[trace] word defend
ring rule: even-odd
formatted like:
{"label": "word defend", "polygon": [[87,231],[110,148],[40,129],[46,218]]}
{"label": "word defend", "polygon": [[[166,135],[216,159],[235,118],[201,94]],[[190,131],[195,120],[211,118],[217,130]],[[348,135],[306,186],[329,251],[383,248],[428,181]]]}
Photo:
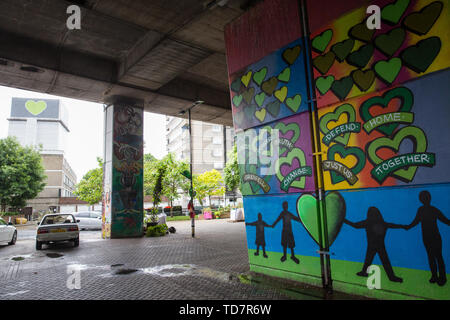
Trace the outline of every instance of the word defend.
{"label": "word defend", "polygon": [[66,13],[71,15],[67,18],[66,25],[69,30],[73,30],[75,29],[80,30],[81,28],[81,10],[79,6],[75,5],[71,5],[67,7]]}

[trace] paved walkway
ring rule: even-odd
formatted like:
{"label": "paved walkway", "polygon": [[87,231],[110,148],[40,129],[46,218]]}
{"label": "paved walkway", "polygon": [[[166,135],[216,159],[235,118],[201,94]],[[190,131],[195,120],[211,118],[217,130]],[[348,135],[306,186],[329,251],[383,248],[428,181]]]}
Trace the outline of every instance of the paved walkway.
{"label": "paved walkway", "polygon": [[[36,252],[34,240],[28,236],[19,239],[16,246],[0,246],[0,299],[196,299],[202,300],[213,299],[290,299],[278,290],[244,283],[238,280],[238,275],[249,271],[244,223],[232,223],[225,220],[196,221],[196,239],[191,238],[190,221],[169,222],[168,225],[176,228],[178,232],[163,237],[153,238],[101,240],[99,232],[82,232],[79,248],[73,248],[71,244],[61,244],[48,247],[44,245],[44,250]],[[80,289],[69,290],[66,285],[69,277],[68,267],[80,270]]]}

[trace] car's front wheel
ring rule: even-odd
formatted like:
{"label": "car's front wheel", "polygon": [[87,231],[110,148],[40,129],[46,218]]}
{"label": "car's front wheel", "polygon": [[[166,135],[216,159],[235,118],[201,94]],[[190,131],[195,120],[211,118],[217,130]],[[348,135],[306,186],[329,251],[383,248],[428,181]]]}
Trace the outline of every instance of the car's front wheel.
{"label": "car's front wheel", "polygon": [[16,243],[17,237],[17,231],[14,231],[14,233],[11,240],[8,244],[10,245],[14,245]]}
{"label": "car's front wheel", "polygon": [[42,248],[42,242],[41,242],[37,240],[36,241],[36,250],[41,250]]}

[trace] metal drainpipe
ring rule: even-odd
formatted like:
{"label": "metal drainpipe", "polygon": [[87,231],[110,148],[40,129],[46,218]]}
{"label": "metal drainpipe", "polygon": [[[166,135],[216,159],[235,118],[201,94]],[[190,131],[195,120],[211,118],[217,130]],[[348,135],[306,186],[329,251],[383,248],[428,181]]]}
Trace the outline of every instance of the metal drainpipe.
{"label": "metal drainpipe", "polygon": [[332,283],[330,257],[328,240],[326,208],[324,200],[324,188],[323,172],[321,168],[322,156],[320,141],[318,141],[319,134],[318,127],[318,118],[315,91],[312,84],[313,75],[312,64],[311,65],[312,58],[310,50],[310,34],[307,11],[305,0],[298,0],[299,8],[299,13],[303,31],[303,37],[305,41],[304,47],[309,49],[305,55],[305,66],[308,77],[306,83],[307,83],[308,103],[309,107],[311,127],[312,141],[315,171],[316,191],[318,197],[317,210],[318,208],[319,234],[320,249],[318,252],[320,255],[322,279],[323,288],[327,289],[327,293],[332,293]]}

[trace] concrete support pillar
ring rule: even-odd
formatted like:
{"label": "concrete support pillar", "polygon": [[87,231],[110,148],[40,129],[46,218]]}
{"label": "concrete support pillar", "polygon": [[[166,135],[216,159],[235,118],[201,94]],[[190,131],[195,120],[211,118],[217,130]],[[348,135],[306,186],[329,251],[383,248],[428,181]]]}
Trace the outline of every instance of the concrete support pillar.
{"label": "concrete support pillar", "polygon": [[105,107],[104,118],[105,123],[104,127],[105,133],[104,146],[103,219],[102,234],[103,238],[118,238],[142,236],[143,224],[143,115],[142,102],[121,97],[117,97]]}

